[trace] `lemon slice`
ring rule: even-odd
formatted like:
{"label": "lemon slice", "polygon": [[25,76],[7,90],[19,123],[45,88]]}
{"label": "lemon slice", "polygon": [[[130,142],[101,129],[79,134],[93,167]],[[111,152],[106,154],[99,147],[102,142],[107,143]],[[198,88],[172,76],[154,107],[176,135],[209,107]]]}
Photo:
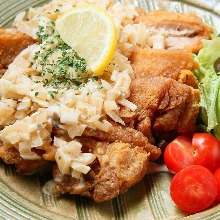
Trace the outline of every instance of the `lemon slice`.
{"label": "lemon slice", "polygon": [[111,17],[107,13],[107,12],[95,6],[79,6],[81,7],[76,7],[64,14],[56,20],[56,28],[62,40],[70,46],[77,52],[80,57],[84,58],[91,69],[96,75],[101,75],[110,62],[116,47],[117,41],[117,35],[115,26]]}

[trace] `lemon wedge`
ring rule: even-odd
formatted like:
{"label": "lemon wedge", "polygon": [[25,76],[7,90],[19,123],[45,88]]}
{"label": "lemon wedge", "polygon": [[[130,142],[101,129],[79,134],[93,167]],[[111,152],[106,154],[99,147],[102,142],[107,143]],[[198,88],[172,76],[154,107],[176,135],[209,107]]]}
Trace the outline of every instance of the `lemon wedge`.
{"label": "lemon wedge", "polygon": [[57,31],[64,42],[70,46],[77,52],[80,57],[84,58],[91,69],[96,75],[102,75],[103,71],[110,63],[117,44],[117,35],[115,26],[111,17],[107,13],[107,12],[98,7],[94,6],[78,6],[80,7],[75,7],[57,19],[55,23]]}

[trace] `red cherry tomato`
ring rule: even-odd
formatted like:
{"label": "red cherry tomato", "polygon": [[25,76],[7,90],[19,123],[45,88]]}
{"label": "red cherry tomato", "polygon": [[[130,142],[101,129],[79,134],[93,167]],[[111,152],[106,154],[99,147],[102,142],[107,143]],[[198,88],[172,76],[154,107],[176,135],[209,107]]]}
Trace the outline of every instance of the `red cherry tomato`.
{"label": "red cherry tomato", "polygon": [[211,204],[212,204],[216,197],[217,193],[217,184],[214,175],[206,168],[202,166],[198,165],[192,165],[183,169],[175,175],[171,182],[170,193],[171,197],[177,206],[188,213],[192,214],[203,210],[207,208]]}
{"label": "red cherry tomato", "polygon": [[164,161],[168,169],[173,172],[176,173],[182,169],[190,165],[193,165],[194,163],[193,152],[192,150],[191,139],[187,137],[183,136],[178,136],[178,137],[168,144],[164,152]]}
{"label": "red cherry tomato", "polygon": [[192,142],[193,154],[194,160],[194,164],[201,165],[207,168],[212,172],[214,172],[219,166],[220,168],[220,143],[217,138],[207,133],[197,133],[193,135]]}
{"label": "red cherry tomato", "polygon": [[214,176],[217,182],[218,193],[217,194],[216,199],[219,200],[220,200],[220,168],[219,168],[214,172]]}

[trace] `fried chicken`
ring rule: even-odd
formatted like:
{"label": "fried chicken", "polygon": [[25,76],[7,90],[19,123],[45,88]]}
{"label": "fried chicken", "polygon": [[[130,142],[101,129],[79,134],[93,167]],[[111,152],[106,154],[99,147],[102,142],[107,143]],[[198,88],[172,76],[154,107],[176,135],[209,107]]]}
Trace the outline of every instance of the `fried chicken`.
{"label": "fried chicken", "polygon": [[[0,140],[0,158],[2,158],[5,163],[10,164],[15,164],[16,168],[16,171],[21,174],[32,174],[37,172],[40,168],[40,167],[49,162],[45,161],[42,157],[40,160],[26,160],[21,157],[19,151],[15,148],[7,148]],[[41,153],[42,155],[42,152],[38,152]]]}
{"label": "fried chicken", "polygon": [[[108,132],[86,128],[81,137],[76,138],[82,145],[82,153],[93,153],[96,157],[95,161],[89,165],[91,169],[87,174],[83,174],[80,179],[74,178],[70,175],[62,175],[55,161],[55,157],[57,148],[51,143],[35,152],[39,155],[41,159],[36,161],[22,159],[17,149],[13,147],[9,149],[0,142],[0,156],[6,163],[15,164],[18,171],[24,173],[37,171],[38,168],[47,161],[54,161],[53,176],[57,186],[53,189],[54,193],[64,193],[77,194],[89,197],[98,202],[108,201],[125,192],[133,185],[140,181],[147,172],[149,161],[158,159],[161,154],[161,150],[155,146],[158,140],[168,137],[172,139],[176,134],[192,134],[195,130],[195,124],[199,110],[199,101],[200,97],[198,87],[198,82],[192,72],[198,67],[191,54],[188,50],[168,50],[138,49],[134,51],[129,59],[131,63],[134,73],[134,78],[131,83],[130,88],[130,95],[127,99],[138,107],[134,112],[124,106],[120,106],[119,116],[125,121],[126,126],[121,125],[108,119],[112,126]],[[190,48],[191,51],[198,51],[201,46],[201,39],[208,39],[212,31],[195,16],[170,13],[164,12],[152,12],[148,13],[138,13],[141,15],[135,19],[136,23],[143,22],[148,26],[166,35],[166,49],[183,48]],[[3,72],[18,53],[23,49],[34,42],[32,39],[25,35],[15,31],[5,31],[0,29],[0,66]],[[70,139],[67,133],[61,129],[51,128],[51,137],[58,136],[60,131],[60,137]],[[177,39],[184,38],[185,42],[179,45],[173,43]]]}
{"label": "fried chicken", "polygon": [[148,137],[144,136],[143,133],[138,131],[131,127],[125,127],[116,123],[112,122],[112,126],[110,130],[108,132],[104,132],[104,131],[90,129],[88,128],[84,131],[83,136],[86,137],[91,137],[95,138],[100,141],[106,141],[110,143],[117,141],[124,143],[130,144],[133,146],[137,146],[143,148],[148,154],[149,152],[149,158],[152,160],[157,160],[161,153],[160,149],[150,143]]}
{"label": "fried chicken", "polygon": [[85,151],[94,153],[97,158],[91,165],[91,170],[88,174],[84,176],[85,182],[80,184],[80,180],[72,178],[71,176],[65,175],[60,178],[61,174],[56,165],[54,168],[54,178],[56,181],[57,185],[54,189],[54,193],[63,193],[78,194],[90,197],[97,202],[101,202],[110,200],[127,191],[130,187],[138,182],[143,178],[146,173],[148,164],[148,159],[149,155],[143,148],[126,143],[116,141],[112,143],[104,142],[100,142],[93,139],[81,139],[81,143],[82,143]]}
{"label": "fried chicken", "polygon": [[187,51],[183,50],[164,50],[150,49],[144,48],[146,49],[138,49],[133,52],[130,58],[131,64],[132,62],[132,67],[135,73],[136,78],[162,76],[167,77],[196,88],[198,87],[198,82],[195,76],[191,71],[193,71],[198,68],[198,64],[192,59],[192,54]]}
{"label": "fried chicken", "polygon": [[157,76],[157,77],[137,79],[132,82],[131,89],[131,94],[129,100],[138,106],[136,114],[129,118],[126,118],[126,109],[122,110],[121,115],[125,121],[129,124],[133,124],[136,126],[134,128],[141,132],[151,140],[153,139],[153,133],[160,133],[162,134],[166,132],[175,131],[179,133],[189,134],[195,132],[195,124],[199,110],[199,98],[200,100],[199,90],[195,89],[187,85],[181,84],[174,80],[166,77],[161,76]]}
{"label": "fried chicken", "polygon": [[1,29],[0,27],[0,77],[2,76],[7,69],[8,65],[12,62],[19,53],[30,45],[36,42],[36,40],[33,40],[32,37],[31,37],[26,34],[22,33],[15,29]]}
{"label": "fried chicken", "polygon": [[[186,51],[180,50],[166,51],[168,50],[141,49],[134,51],[130,59],[135,74],[135,78],[131,84],[131,92],[129,100],[138,107],[135,114],[131,114],[130,110],[123,108],[121,110],[121,116],[127,124],[134,125],[134,128],[143,133],[150,140],[154,140],[152,133],[157,137],[157,133],[162,134],[173,131],[180,133],[189,134],[195,132],[195,124],[199,111],[199,106],[200,94],[198,89],[198,83],[196,78],[191,71],[193,71],[197,66],[190,53]],[[188,74],[184,80],[183,76],[184,72]]]}
{"label": "fried chicken", "polygon": [[166,11],[154,11],[147,13],[141,9],[137,9],[139,16],[136,17],[135,22],[138,23],[142,22],[148,27],[154,29],[155,33],[159,33],[166,36],[165,49],[181,49],[186,48],[192,52],[198,52],[202,47],[202,39],[210,39],[213,32],[213,29],[208,26],[209,25],[204,24],[198,16],[193,14],[179,13],[174,13]]}
{"label": "fried chicken", "polygon": [[[199,102],[200,96],[197,87],[197,81],[192,75],[190,80],[180,80],[182,71],[191,72],[196,66],[190,53],[185,51],[160,51],[145,49],[147,50],[137,50],[132,56],[131,62],[135,73],[135,78],[131,83],[129,100],[137,106],[137,110],[133,112],[124,107],[121,107],[120,115],[128,126],[123,126],[113,122],[111,130],[107,133],[102,131],[87,128],[84,132],[81,141],[85,152],[91,152],[95,154],[97,159],[91,166],[91,170],[85,177],[83,185],[78,180],[66,175],[62,176],[55,165],[54,175],[57,185],[53,191],[57,193],[68,193],[84,195],[92,198],[97,202],[101,202],[109,200],[127,191],[129,187],[139,181],[147,171],[149,160],[156,160],[160,155],[160,150],[154,145],[155,139],[172,138],[178,134],[188,134],[195,131],[195,124],[199,110]],[[162,63],[160,67],[157,67],[158,63]]]}

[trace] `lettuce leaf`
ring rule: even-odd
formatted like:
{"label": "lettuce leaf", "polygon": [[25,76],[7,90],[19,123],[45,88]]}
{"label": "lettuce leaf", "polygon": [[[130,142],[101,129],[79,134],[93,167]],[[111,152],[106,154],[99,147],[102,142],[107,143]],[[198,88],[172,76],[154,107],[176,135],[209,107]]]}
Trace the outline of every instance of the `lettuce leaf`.
{"label": "lettuce leaf", "polygon": [[218,103],[220,83],[220,77],[214,78],[215,77],[208,78],[210,77],[205,77],[202,83],[200,83],[199,88],[201,96],[200,105],[200,106],[202,109],[201,113],[201,117],[206,124],[207,126],[207,130],[209,131],[215,128],[219,123],[218,117],[220,113],[219,111],[218,113]]}
{"label": "lettuce leaf", "polygon": [[219,132],[220,130],[220,77],[215,70],[214,65],[215,61],[220,57],[220,37],[215,36],[212,40],[203,40],[203,47],[198,54],[194,58],[199,64],[199,69],[194,72],[196,76],[199,81],[199,88],[201,96],[200,104],[201,108],[201,113],[200,115],[203,121],[207,126],[207,131],[213,130],[215,135],[220,138]]}

